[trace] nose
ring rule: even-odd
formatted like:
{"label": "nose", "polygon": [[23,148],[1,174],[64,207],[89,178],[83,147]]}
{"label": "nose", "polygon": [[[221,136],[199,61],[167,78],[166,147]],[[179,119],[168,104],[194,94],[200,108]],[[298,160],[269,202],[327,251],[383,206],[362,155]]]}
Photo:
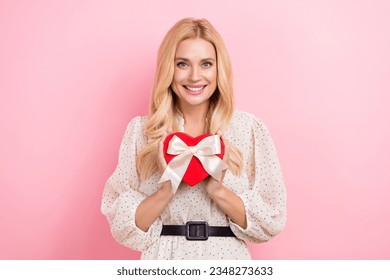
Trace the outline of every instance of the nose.
{"label": "nose", "polygon": [[196,81],[200,80],[200,70],[196,67],[192,67],[191,70],[189,77],[190,80],[192,81]]}

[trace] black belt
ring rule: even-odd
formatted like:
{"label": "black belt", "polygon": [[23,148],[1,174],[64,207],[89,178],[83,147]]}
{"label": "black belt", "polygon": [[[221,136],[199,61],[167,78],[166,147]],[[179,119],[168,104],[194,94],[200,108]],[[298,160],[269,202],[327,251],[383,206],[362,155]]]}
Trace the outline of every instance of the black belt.
{"label": "black belt", "polygon": [[207,240],[209,236],[230,237],[236,237],[232,231],[229,226],[209,226],[207,222],[201,221],[190,221],[183,225],[163,225],[162,232],[161,230],[161,235],[186,236],[186,240]]}

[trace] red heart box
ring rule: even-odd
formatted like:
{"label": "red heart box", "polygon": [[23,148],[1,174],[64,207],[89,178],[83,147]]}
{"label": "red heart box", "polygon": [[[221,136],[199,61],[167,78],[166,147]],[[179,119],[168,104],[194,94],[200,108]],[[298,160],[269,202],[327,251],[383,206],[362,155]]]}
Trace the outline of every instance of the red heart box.
{"label": "red heart box", "polygon": [[[193,156],[185,173],[182,179],[186,183],[191,186],[194,186],[209,176],[207,172],[203,167],[201,163],[197,157]],[[167,163],[168,163],[178,155],[173,155],[167,154],[168,145],[170,141],[175,135],[180,138],[184,142],[185,142],[187,146],[195,146],[203,139],[209,136],[212,136],[212,134],[205,134],[195,137],[195,138],[185,133],[180,132],[176,132],[171,134],[167,136],[164,142],[163,153],[164,151],[164,157]],[[221,153],[215,155],[222,159],[224,154],[224,144],[221,138],[220,144],[221,142]]]}

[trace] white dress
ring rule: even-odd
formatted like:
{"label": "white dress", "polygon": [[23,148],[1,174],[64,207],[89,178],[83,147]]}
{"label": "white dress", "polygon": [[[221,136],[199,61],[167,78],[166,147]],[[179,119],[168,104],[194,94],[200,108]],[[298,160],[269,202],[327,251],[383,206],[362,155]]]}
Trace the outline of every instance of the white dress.
{"label": "white dress", "polygon": [[[246,242],[263,242],[269,240],[284,228],[286,220],[286,192],[276,152],[268,130],[262,122],[251,114],[239,111],[235,111],[230,124],[224,133],[224,138],[230,143],[236,146],[243,154],[243,173],[239,176],[234,176],[230,171],[226,172],[223,184],[237,194],[243,201],[245,208],[248,228],[244,229],[232,222],[208,196],[203,181],[192,188],[182,181],[175,195],[161,215],[150,227],[148,231],[144,232],[135,226],[135,212],[137,207],[143,199],[157,191],[159,187],[158,182],[161,175],[158,171],[146,180],[141,181],[136,170],[136,156],[138,151],[147,142],[142,130],[148,117],[136,117],[128,125],[120,147],[118,164],[114,172],[108,180],[104,189],[101,208],[103,213],[107,218],[114,238],[123,245],[142,252],[141,259],[247,259],[251,258]],[[207,221],[210,226],[229,226],[237,237],[209,237],[207,241],[189,241],[183,236],[160,236],[163,225],[185,225],[187,221]],[[177,119],[180,132],[184,130],[184,119],[178,114]]]}

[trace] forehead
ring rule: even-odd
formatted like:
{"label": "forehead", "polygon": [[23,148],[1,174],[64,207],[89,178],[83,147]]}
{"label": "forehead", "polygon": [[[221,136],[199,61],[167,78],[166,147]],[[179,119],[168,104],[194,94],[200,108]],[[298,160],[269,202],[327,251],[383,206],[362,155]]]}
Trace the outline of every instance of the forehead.
{"label": "forehead", "polygon": [[191,60],[192,59],[196,60],[197,59],[211,58],[215,59],[216,55],[214,47],[210,42],[200,38],[195,38],[197,39],[188,39],[184,40],[179,44],[177,49],[176,52],[176,57],[186,58]]}

